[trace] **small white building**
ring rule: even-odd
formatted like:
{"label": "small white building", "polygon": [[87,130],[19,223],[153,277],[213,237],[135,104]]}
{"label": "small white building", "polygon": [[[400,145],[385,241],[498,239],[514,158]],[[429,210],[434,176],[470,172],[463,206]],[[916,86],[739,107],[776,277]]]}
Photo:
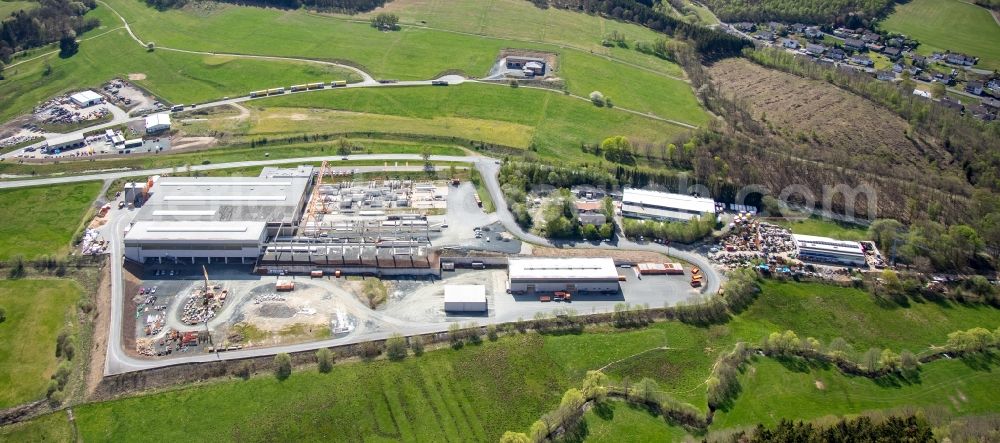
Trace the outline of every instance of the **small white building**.
{"label": "small white building", "polygon": [[715,215],[716,211],[716,205],[713,199],[669,193],[630,188],[626,188],[623,193],[623,198],[621,210],[623,216],[633,218],[678,221],[687,221],[705,214]]}
{"label": "small white building", "polygon": [[793,238],[798,250],[798,256],[800,260],[848,266],[867,266],[866,258],[860,243],[855,241],[845,241],[824,237],[793,234]]}
{"label": "small white building", "polygon": [[145,119],[145,129],[147,134],[151,134],[163,131],[169,130],[171,126],[170,116],[166,113],[156,114],[148,115]]}
{"label": "small white building", "polygon": [[95,92],[88,90],[71,95],[70,97],[71,101],[77,106],[83,108],[99,104],[103,101],[103,98]]}
{"label": "small white building", "polygon": [[444,310],[447,312],[487,312],[487,299],[484,285],[445,285],[444,290]]}
{"label": "small white building", "polygon": [[619,291],[619,276],[613,260],[609,258],[511,258],[508,264],[509,286],[511,293],[552,292],[556,291],[615,292]]}

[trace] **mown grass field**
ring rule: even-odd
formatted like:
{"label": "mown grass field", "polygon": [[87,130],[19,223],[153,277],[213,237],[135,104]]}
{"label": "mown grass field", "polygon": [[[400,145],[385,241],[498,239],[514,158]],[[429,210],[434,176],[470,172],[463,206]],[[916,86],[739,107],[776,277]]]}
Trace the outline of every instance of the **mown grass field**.
{"label": "mown grass field", "polygon": [[[332,439],[356,440],[495,441],[506,430],[525,430],[542,413],[555,406],[566,387],[578,385],[586,371],[610,365],[606,370],[612,380],[653,378],[665,392],[704,409],[706,401],[703,383],[715,359],[738,341],[757,342],[768,333],[789,328],[827,342],[841,336],[861,350],[873,345],[918,351],[945,341],[947,332],[978,326],[994,328],[1000,321],[997,310],[949,304],[913,304],[909,307],[884,307],[860,291],[812,284],[764,283],[762,295],[751,308],[726,325],[698,328],[671,321],[636,330],[604,330],[575,335],[516,335],[459,350],[443,349],[401,362],[350,363],[337,366],[331,374],[319,374],[313,369],[301,370],[282,383],[265,373],[246,381],[226,381],[73,408],[81,436],[88,441],[143,439],[144,431],[165,422],[186,424],[159,428],[163,439],[232,440],[254,441]],[[744,391],[730,411],[717,415],[712,430],[755,424],[773,407],[776,417],[805,418],[903,406],[908,404],[954,406],[959,414],[985,411],[997,388],[996,366],[984,362],[984,369],[972,369],[957,361],[928,363],[918,379],[906,384],[846,377],[825,368],[785,368],[773,360],[761,359],[744,375]],[[616,404],[611,419],[587,415],[589,435],[599,441],[635,427],[639,435],[679,436],[683,432],[641,412]],[[827,389],[815,392],[815,378],[821,378]],[[658,346],[668,348],[631,357]]]}
{"label": "mown grass field", "polygon": [[57,334],[68,323],[72,323],[70,316],[81,293],[80,285],[71,280],[0,280],[0,306],[7,310],[7,319],[0,324],[0,409],[43,398],[51,375],[56,369],[55,351]]}
{"label": "mown grass field", "polygon": [[863,227],[814,217],[796,220],[776,219],[770,219],[766,221],[786,227],[796,234],[811,235],[828,237],[843,240],[851,240],[855,241],[867,239],[867,229]]}
{"label": "mown grass field", "polygon": [[[537,145],[540,153],[564,159],[584,159],[588,157],[579,150],[580,143],[598,143],[605,138],[614,135],[626,135],[635,142],[643,141],[667,143],[688,130],[677,126],[613,109],[597,108],[587,101],[577,99],[553,92],[534,89],[480,84],[465,84],[444,88],[383,88],[360,90],[330,90],[308,94],[269,98],[254,102],[255,108],[320,108],[385,115],[393,115],[415,120],[407,125],[417,128],[422,122],[429,121],[428,129],[440,125],[441,120],[455,118],[481,125],[494,121],[498,122],[496,130],[484,125],[457,129],[461,131],[499,131],[522,127],[533,127],[529,144]],[[500,143],[516,145],[524,142],[523,135],[514,135]],[[385,128],[373,125],[372,130],[391,130],[392,126]],[[280,126],[264,126],[270,130],[280,129]],[[307,117],[311,114],[298,111]],[[294,129],[296,122],[289,122]],[[372,121],[379,122],[377,115]]]}
{"label": "mown grass field", "polygon": [[[0,163],[0,173],[30,176],[41,176],[57,173],[77,174],[115,168],[145,169],[172,168],[179,172],[185,171],[187,166],[218,163],[259,160],[276,160],[292,158],[319,156],[335,156],[338,148],[338,139],[332,139],[325,141],[276,145],[272,137],[272,143],[254,148],[250,147],[217,149],[163,155],[90,161],[62,162],[58,164],[26,164]],[[357,153],[374,153],[420,154],[426,146],[434,155],[465,155],[467,151],[452,145],[399,141],[359,139],[348,139],[352,143],[362,146],[363,150]]]}
{"label": "mown grass field", "polygon": [[65,442],[73,440],[72,431],[69,424],[67,415],[65,411],[60,411],[43,416],[31,421],[0,428],[0,440],[14,442]]}
{"label": "mown grass field", "polygon": [[[159,50],[148,52],[130,39],[123,28],[103,35],[99,34],[120,26],[121,22],[103,6],[89,13],[102,19],[102,27],[87,33],[83,38],[101,35],[81,43],[79,53],[65,60],[54,54],[4,70],[5,80],[0,81],[0,121],[5,121],[30,110],[39,102],[64,92],[98,86],[115,77],[127,79],[129,74],[144,74],[147,78],[134,82],[172,103],[196,103],[229,96],[243,95],[257,89],[314,81],[330,81],[334,79],[361,80],[349,71],[319,64],[238,59],[229,57],[196,55]],[[47,67],[52,71],[45,75]]]}
{"label": "mown grass field", "polygon": [[82,219],[101,188],[101,182],[85,182],[72,184],[0,190],[0,208],[3,208],[4,220],[0,225],[0,260],[7,260],[17,256],[29,259],[45,255],[61,255],[68,252],[73,235],[81,225]]}
{"label": "mown grass field", "polygon": [[[144,40],[152,40],[162,46],[218,52],[277,55],[348,61],[358,64],[378,78],[428,79],[450,70],[459,70],[472,77],[485,76],[502,48],[536,49],[560,53],[557,75],[566,79],[571,92],[585,96],[596,88],[613,97],[618,105],[698,125],[706,121],[688,84],[670,77],[683,75],[677,65],[654,57],[619,48],[630,56],[626,63],[619,63],[602,56],[536,41],[531,42],[462,34],[434,29],[407,27],[395,32],[380,32],[361,22],[305,12],[220,5],[188,7],[182,10],[157,11],[136,0],[111,0],[110,4],[128,19],[134,31]],[[515,21],[525,13],[490,14],[488,21]],[[561,11],[557,19],[597,21],[595,17]],[[644,35],[649,40],[657,36],[651,31],[632,25],[616,24],[631,29],[633,35]],[[576,37],[577,41],[599,45],[600,39],[590,33],[590,37]],[[562,28],[561,24],[553,23],[551,28]]]}
{"label": "mown grass field", "polygon": [[584,441],[591,443],[614,443],[621,442],[626,436],[629,441],[641,442],[666,441],[674,442],[683,440],[687,434],[682,428],[674,426],[668,426],[662,416],[654,415],[647,410],[621,401],[610,401],[607,407],[599,409],[591,409],[584,415],[585,429],[582,433],[585,437]]}
{"label": "mown grass field", "polygon": [[[539,335],[527,335],[460,351],[432,352],[419,359],[396,363],[385,361],[337,366],[329,375],[310,371],[297,373],[282,383],[269,374],[243,382],[228,382],[111,402],[85,405],[75,409],[79,431],[85,441],[145,441],[149,436],[141,429],[157,428],[157,438],[165,440],[270,441],[336,440],[359,441],[497,441],[504,430],[525,428],[536,419],[537,412],[554,406],[570,383],[551,359],[539,358],[544,341]],[[171,423],[174,417],[183,420],[183,426],[160,426],[166,420]]]}
{"label": "mown grass field", "polygon": [[5,18],[15,12],[22,10],[31,10],[38,6],[37,2],[30,1],[8,0],[0,1],[0,17]]}
{"label": "mown grass field", "polygon": [[357,17],[346,16],[346,18],[368,18],[382,12],[391,12],[399,15],[401,23],[416,26],[526,42],[544,42],[569,47],[680,77],[684,74],[678,65],[655,57],[650,57],[627,48],[607,47],[600,45],[605,36],[615,31],[623,35],[630,45],[638,40],[648,42],[667,37],[646,28],[601,17],[577,13],[555,8],[539,9],[530,2],[519,0],[496,0],[487,2],[476,0],[394,0],[383,7]]}
{"label": "mown grass field", "polygon": [[916,39],[921,43],[916,52],[924,54],[947,50],[964,53],[982,58],[976,67],[991,70],[1000,68],[1000,28],[987,9],[959,0],[913,0],[895,6],[895,11],[880,24],[881,28],[889,31],[902,33]]}
{"label": "mown grass field", "polygon": [[781,418],[796,419],[812,419],[830,415],[839,415],[904,406],[921,407],[939,407],[955,415],[968,415],[996,411],[996,400],[1000,394],[1000,380],[995,363],[977,369],[963,361],[950,360],[937,361],[924,365],[916,382],[892,379],[873,380],[862,377],[848,377],[831,368],[786,366],[772,359],[758,359],[741,379],[743,391],[730,410],[717,413],[712,426],[717,429],[752,425],[758,423],[773,425]]}

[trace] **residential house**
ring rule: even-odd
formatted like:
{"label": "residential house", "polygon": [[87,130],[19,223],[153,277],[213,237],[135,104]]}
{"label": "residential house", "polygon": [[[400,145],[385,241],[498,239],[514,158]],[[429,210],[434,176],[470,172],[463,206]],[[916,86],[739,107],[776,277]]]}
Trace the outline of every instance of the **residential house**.
{"label": "residential house", "polygon": [[919,97],[927,99],[931,99],[932,97],[931,93],[927,91],[925,91],[918,89],[914,89],[912,92],[913,95]]}
{"label": "residential house", "polygon": [[874,43],[869,43],[865,46],[871,51],[876,52],[880,52],[884,51],[885,47],[886,46]]}
{"label": "residential house", "polygon": [[991,79],[987,84],[986,88],[989,89],[992,93],[996,95],[1000,95],[1000,79]]}
{"label": "residential house", "polygon": [[943,106],[960,112],[964,110],[964,106],[960,101],[952,99],[948,97],[944,97],[938,102]]}
{"label": "residential house", "polygon": [[874,65],[874,62],[866,55],[858,54],[851,57],[850,62],[862,66],[869,67]]}
{"label": "residential house", "polygon": [[879,34],[868,31],[865,31],[860,39],[866,43],[873,43],[877,42],[881,40],[881,36]]}
{"label": "residential house", "polygon": [[916,54],[913,54],[911,58],[912,60],[912,66],[926,67],[927,65],[927,58],[924,56]]}
{"label": "residential house", "polygon": [[965,66],[971,66],[975,64],[977,60],[973,57],[958,53],[949,53],[944,58],[945,62],[956,65]]}
{"label": "residential house", "polygon": [[876,76],[877,80],[884,81],[891,81],[895,79],[895,73],[889,71],[880,70],[876,72]]}
{"label": "residential house", "polygon": [[840,61],[846,59],[846,53],[842,49],[838,48],[834,48],[827,52],[827,57],[836,61]]}
{"label": "residential house", "polygon": [[819,56],[826,52],[826,47],[822,45],[816,44],[807,44],[806,51],[811,55],[815,56]]}
{"label": "residential house", "polygon": [[745,32],[752,32],[756,30],[756,26],[754,23],[746,22],[739,22],[731,25],[736,29]]}
{"label": "residential house", "polygon": [[794,39],[790,38],[785,38],[781,40],[781,42],[782,46],[789,49],[798,49],[800,45],[798,41]]}
{"label": "residential house", "polygon": [[805,36],[809,38],[817,38],[822,36],[823,34],[819,27],[815,26],[811,26],[813,27],[807,27],[804,32]]}
{"label": "residential house", "polygon": [[763,32],[758,32],[754,37],[760,40],[765,41],[773,41],[775,40],[775,36],[773,32],[767,31],[761,31]]}
{"label": "residential house", "polygon": [[983,91],[983,82],[979,81],[970,81],[966,83],[965,91],[975,95],[982,95]]}
{"label": "residential house", "polygon": [[903,72],[904,71],[904,67],[901,63],[897,63],[892,66],[892,71],[897,74],[899,74]]}
{"label": "residential house", "polygon": [[883,53],[888,57],[893,60],[896,60],[900,58],[901,54],[901,52],[899,48],[893,47],[888,47],[884,49]]}
{"label": "residential house", "polygon": [[805,24],[800,23],[796,23],[789,26],[789,31],[794,33],[803,34],[807,27]]}
{"label": "residential house", "polygon": [[853,50],[858,51],[862,50],[866,48],[866,44],[862,40],[851,38],[847,38],[844,42],[844,46],[849,49]]}

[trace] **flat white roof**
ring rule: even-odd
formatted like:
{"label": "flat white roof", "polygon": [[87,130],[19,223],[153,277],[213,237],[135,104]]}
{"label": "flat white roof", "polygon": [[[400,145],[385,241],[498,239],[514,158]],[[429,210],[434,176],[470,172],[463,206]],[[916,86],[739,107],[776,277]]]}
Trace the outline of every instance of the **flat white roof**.
{"label": "flat white roof", "polygon": [[265,195],[261,196],[247,195],[172,195],[170,196],[165,196],[163,201],[284,201],[287,197],[284,195]]}
{"label": "flat white roof", "polygon": [[170,118],[169,114],[163,113],[158,114],[148,115],[145,119],[145,126],[148,128],[158,126],[170,126],[171,124]]}
{"label": "flat white roof", "polygon": [[618,273],[612,258],[510,258],[509,263],[509,275],[511,280],[566,280],[570,279],[583,280],[618,280]]}
{"label": "flat white roof", "polygon": [[133,225],[125,237],[126,242],[185,241],[195,242],[202,241],[238,241],[242,242],[257,241],[263,237],[266,226],[265,222],[178,222],[174,221],[162,222],[139,221]]}
{"label": "flat white roof", "polygon": [[863,255],[863,251],[859,242],[853,241],[845,241],[824,237],[805,235],[793,234],[793,238],[797,246],[801,249],[807,249],[835,253],[844,253],[854,255]]}
{"label": "flat white roof", "polygon": [[154,210],[152,215],[157,216],[210,216],[215,214],[217,210]]}
{"label": "flat white roof", "polygon": [[714,214],[716,212],[714,200],[707,198],[695,197],[686,195],[630,188],[625,188],[623,194],[623,205],[627,205],[643,207],[653,207]]}
{"label": "flat white roof", "polygon": [[71,95],[71,99],[78,102],[88,102],[94,100],[100,99],[101,97],[100,95],[90,90],[87,90]]}
{"label": "flat white roof", "polygon": [[444,285],[444,291],[445,303],[462,302],[486,302],[485,285]]}
{"label": "flat white roof", "polygon": [[210,186],[213,184],[228,186],[289,186],[293,183],[289,181],[260,180],[258,181],[227,181],[223,182],[201,181],[176,181],[172,180],[162,186]]}
{"label": "flat white roof", "polygon": [[78,143],[84,141],[84,137],[81,135],[61,135],[51,138],[48,142],[49,145],[71,144]]}

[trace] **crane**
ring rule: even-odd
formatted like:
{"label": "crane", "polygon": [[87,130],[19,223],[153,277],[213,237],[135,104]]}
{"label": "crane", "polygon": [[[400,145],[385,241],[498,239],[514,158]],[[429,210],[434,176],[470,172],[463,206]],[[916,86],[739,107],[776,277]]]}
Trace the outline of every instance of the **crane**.
{"label": "crane", "polygon": [[[307,206],[306,212],[302,219],[302,233],[305,234],[309,228],[310,223],[316,224],[316,213],[320,205],[323,205],[325,213],[325,204],[321,202],[320,189],[322,187],[324,178],[328,173],[328,161],[323,161],[318,172],[316,183],[314,185],[312,194]],[[313,230],[313,235],[318,235],[318,225]]]}

